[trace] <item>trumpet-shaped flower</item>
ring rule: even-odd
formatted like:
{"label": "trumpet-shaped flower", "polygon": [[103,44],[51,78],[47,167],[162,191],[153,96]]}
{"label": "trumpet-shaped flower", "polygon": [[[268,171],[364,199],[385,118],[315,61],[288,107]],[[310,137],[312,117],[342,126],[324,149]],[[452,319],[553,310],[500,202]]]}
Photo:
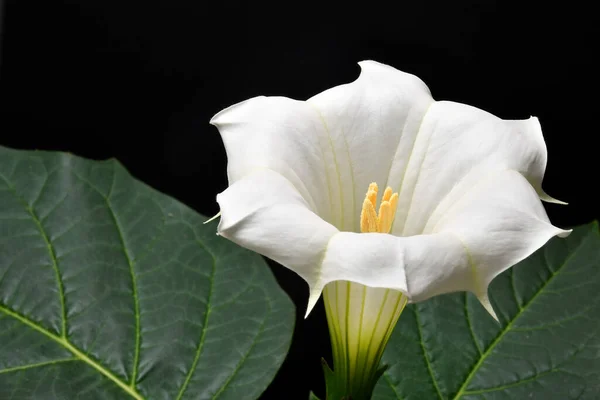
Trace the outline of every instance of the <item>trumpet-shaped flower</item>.
{"label": "trumpet-shaped flower", "polygon": [[226,108],[210,120],[218,127],[227,151],[229,187],[216,197],[221,209],[218,234],[272,259],[299,274],[310,286],[307,316],[323,292],[331,335],[336,370],[359,386],[370,385],[387,339],[405,304],[448,292],[471,291],[495,317],[487,295],[488,284],[500,273],[530,255],[555,235],[563,236],[569,233],[551,225],[540,200],[558,202],[545,194],[541,187],[547,160],[546,147],[537,118],[522,120],[503,120],[477,108],[455,102],[434,100],[425,84],[419,78],[379,63],[369,61],[361,62],[361,74],[356,81],[330,89],[302,102],[283,97],[257,97]]}

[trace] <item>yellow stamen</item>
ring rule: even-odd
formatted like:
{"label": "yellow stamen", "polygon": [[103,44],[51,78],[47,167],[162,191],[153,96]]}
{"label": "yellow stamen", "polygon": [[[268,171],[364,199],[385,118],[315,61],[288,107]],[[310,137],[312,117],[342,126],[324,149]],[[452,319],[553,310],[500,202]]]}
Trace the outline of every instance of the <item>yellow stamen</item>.
{"label": "yellow stamen", "polygon": [[367,194],[367,198],[363,201],[363,207],[361,213],[361,232],[378,232],[378,218],[373,204],[370,200]]}
{"label": "yellow stamen", "polygon": [[391,207],[393,211],[392,219],[394,218],[397,207],[398,201],[398,193],[394,193],[391,197],[389,201],[390,201]]}
{"label": "yellow stamen", "polygon": [[383,199],[382,197],[382,202],[385,201],[389,201],[392,195],[392,189],[391,187],[387,187],[384,192]]}
{"label": "yellow stamen", "polygon": [[374,182],[369,185],[369,186],[366,197],[372,204],[374,208],[375,210],[376,208],[376,201],[378,190],[378,185]]}
{"label": "yellow stamen", "polygon": [[387,200],[381,203],[379,210],[378,223],[378,232],[384,233],[388,233],[391,227],[392,221],[391,217],[392,213],[391,205]]}
{"label": "yellow stamen", "polygon": [[394,219],[398,201],[398,193],[392,193],[392,188],[388,187],[385,189],[379,209],[379,213],[376,212],[376,201],[378,190],[378,185],[374,182],[370,184],[362,207],[360,223],[361,232],[366,233],[371,233],[375,232],[384,233],[389,233]]}

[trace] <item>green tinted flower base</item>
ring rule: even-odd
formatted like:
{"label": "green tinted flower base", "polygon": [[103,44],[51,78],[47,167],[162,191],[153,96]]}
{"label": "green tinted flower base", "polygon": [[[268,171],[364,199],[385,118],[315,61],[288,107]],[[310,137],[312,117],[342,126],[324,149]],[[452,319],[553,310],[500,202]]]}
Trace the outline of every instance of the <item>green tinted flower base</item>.
{"label": "green tinted flower base", "polygon": [[326,400],[367,400],[371,399],[375,384],[388,367],[380,366],[380,361],[393,329],[407,302],[407,298],[401,292],[384,288],[372,288],[350,281],[336,281],[327,285],[323,292],[327,320],[331,338],[333,370],[323,361],[323,367],[327,392]]}
{"label": "green tinted flower base", "polygon": [[351,376],[349,381],[346,374],[336,374],[328,365],[323,358],[321,361],[324,373],[326,386],[326,400],[370,400],[376,383],[383,374],[389,367],[388,365],[383,365],[370,371],[360,371],[360,379],[353,380]]}

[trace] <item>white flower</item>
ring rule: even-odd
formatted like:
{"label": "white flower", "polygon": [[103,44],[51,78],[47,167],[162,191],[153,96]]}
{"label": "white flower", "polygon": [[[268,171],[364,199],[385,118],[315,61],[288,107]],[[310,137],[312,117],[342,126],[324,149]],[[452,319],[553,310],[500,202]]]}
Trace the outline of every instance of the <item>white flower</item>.
{"label": "white flower", "polygon": [[[566,236],[570,232],[551,226],[540,200],[561,203],[544,194],[541,187],[547,159],[546,148],[538,119],[503,120],[477,108],[448,101],[434,101],[426,85],[417,77],[372,61],[360,62],[362,73],[355,82],[335,87],[302,102],[282,97],[256,97],[220,111],[211,121],[220,131],[227,151],[229,187],[216,197],[222,211],[217,233],[241,245],[266,256],[298,273],[310,286],[307,316],[323,291],[337,373],[326,373],[328,398],[368,398],[378,376],[377,366],[388,338],[405,304],[448,292],[469,291],[475,294],[487,310],[496,317],[487,295],[488,285],[498,274],[530,255],[555,235]],[[387,190],[378,191],[377,183]]]}
{"label": "white flower", "polygon": [[[240,245],[267,256],[299,274],[310,286],[309,313],[327,283],[341,280],[400,291],[413,303],[450,291],[471,291],[493,313],[487,297],[487,287],[495,276],[528,256],[555,235],[563,236],[570,233],[551,225],[539,199],[557,202],[543,192],[541,186],[547,159],[547,153],[538,119],[533,117],[526,120],[503,120],[474,107],[447,101],[434,101],[427,87],[419,78],[374,61],[363,61],[359,78],[352,83],[335,87],[302,102],[283,97],[256,97],[232,106],[218,113],[210,122],[220,130],[227,152],[229,187],[216,197],[222,211],[217,233]],[[389,233],[360,233],[360,217],[365,193],[373,181],[398,192],[397,210]]]}

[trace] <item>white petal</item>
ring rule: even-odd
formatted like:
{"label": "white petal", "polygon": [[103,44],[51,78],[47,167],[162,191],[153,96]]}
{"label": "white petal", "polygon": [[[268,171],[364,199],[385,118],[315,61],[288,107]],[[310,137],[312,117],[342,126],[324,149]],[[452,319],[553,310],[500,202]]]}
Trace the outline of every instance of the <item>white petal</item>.
{"label": "white petal", "polygon": [[291,183],[276,172],[266,169],[254,173],[235,183],[217,197],[222,211],[219,233],[230,240],[266,256],[293,270],[308,282],[311,288],[308,315],[327,283],[343,280],[359,283],[370,287],[394,289],[406,294],[412,302],[425,300],[435,295],[458,291],[472,291],[486,304],[488,285],[498,274],[530,255],[553,236],[569,233],[550,224],[535,191],[523,176],[514,170],[497,171],[464,194],[432,230],[430,234],[400,237],[385,234],[340,232],[310,211],[307,204]]}
{"label": "white petal", "polygon": [[568,205],[568,203],[554,198],[545,193],[543,190],[539,190],[541,191],[538,191],[541,201],[542,200],[546,202],[562,205]]}
{"label": "white petal", "polygon": [[383,187],[390,186],[400,194],[398,210],[392,233],[407,236],[425,232],[431,215],[444,212],[435,208],[459,184],[468,187],[489,169],[508,168],[518,170],[529,180],[543,200],[557,202],[540,189],[548,157],[538,118],[520,121],[502,120],[482,110],[462,104],[444,101],[434,102],[426,85],[417,77],[373,61],[360,62],[361,74],[356,81],[327,90],[304,102],[280,97],[260,97],[251,99],[228,108],[217,114],[210,122],[219,128],[227,150],[229,179],[231,184],[255,168],[267,167],[280,173],[294,184],[317,214],[343,231],[359,231],[359,215],[363,197],[368,184],[374,181]]}
{"label": "white petal", "polygon": [[489,172],[499,169],[513,169],[525,176],[537,191],[538,195],[542,195],[541,185],[546,165],[547,154],[538,119],[533,117],[526,120],[503,120],[477,108],[453,102],[441,101],[431,106],[424,120],[417,138],[407,168],[392,168],[390,181],[399,193],[398,209],[392,232],[397,235],[406,236],[429,232],[431,223],[446,212],[446,207],[440,203],[453,204],[452,197],[465,191],[485,177]]}
{"label": "white petal", "polygon": [[[483,180],[479,182],[454,203],[432,228],[432,237],[441,236],[451,237],[462,246],[468,262],[452,262],[448,264],[432,264],[424,270],[410,267],[410,261],[407,261],[406,271],[409,290],[413,301],[420,301],[437,294],[453,291],[471,291],[480,298],[485,306],[488,285],[497,275],[530,255],[545,244],[553,236],[567,236],[570,232],[555,227],[551,225],[536,192],[521,174],[513,170],[502,170],[491,173]],[[454,269],[453,274],[441,273],[440,269]],[[422,254],[415,257],[420,260]]]}
{"label": "white petal", "polygon": [[322,264],[320,281],[323,286],[331,281],[344,280],[360,283],[372,287],[380,287],[394,289],[409,294],[406,281],[404,267],[404,258],[405,244],[408,238],[399,238],[391,235],[376,233],[362,233],[340,232],[331,238]]}
{"label": "white petal", "polygon": [[336,179],[331,147],[323,124],[315,110],[305,102],[281,97],[256,97],[234,105],[220,112],[212,118],[211,124],[217,126],[224,142],[228,160],[228,176],[230,185],[257,169],[268,168],[280,174],[292,183],[308,203],[311,209],[327,221],[338,220],[338,212],[339,193],[333,192],[331,180]]}
{"label": "white petal", "polygon": [[324,284],[337,280],[346,280],[372,287],[390,288],[406,293],[412,302],[422,301],[439,294],[461,291],[472,291],[486,306],[488,285],[497,275],[525,258],[541,247],[553,236],[566,236],[569,232],[551,225],[534,189],[521,174],[513,170],[499,170],[474,186],[451,206],[429,234],[402,237],[380,234],[359,234],[343,232],[332,237],[324,257],[319,283]]}
{"label": "white petal", "polygon": [[393,289],[404,293],[414,301],[415,294],[419,301],[429,297],[430,291],[450,279],[453,287],[445,286],[441,293],[447,291],[466,290],[460,279],[469,275],[462,275],[469,260],[464,249],[452,234],[444,233],[432,235],[419,235],[411,237],[400,237],[377,233],[357,233],[341,232],[331,238],[322,265],[320,282],[324,285],[335,280],[346,280],[372,287]]}
{"label": "white petal", "polygon": [[255,170],[255,172],[234,183],[216,197],[222,213],[217,232],[224,237],[240,245],[270,258],[299,274],[313,288],[318,287],[318,293],[313,301],[313,306],[323,286],[319,284],[320,274],[319,269],[329,241],[339,231],[313,213],[304,199],[292,184],[278,173],[268,169]]}
{"label": "white petal", "polygon": [[340,185],[335,187],[342,199],[342,223],[335,224],[342,230],[359,232],[359,217],[364,196],[369,184],[376,181],[385,190],[392,167],[403,168],[406,164],[422,120],[433,100],[427,87],[418,77],[372,61],[360,62],[361,72],[357,80],[351,83],[335,87],[313,97],[307,101],[317,109],[327,129],[335,156],[335,162]]}

